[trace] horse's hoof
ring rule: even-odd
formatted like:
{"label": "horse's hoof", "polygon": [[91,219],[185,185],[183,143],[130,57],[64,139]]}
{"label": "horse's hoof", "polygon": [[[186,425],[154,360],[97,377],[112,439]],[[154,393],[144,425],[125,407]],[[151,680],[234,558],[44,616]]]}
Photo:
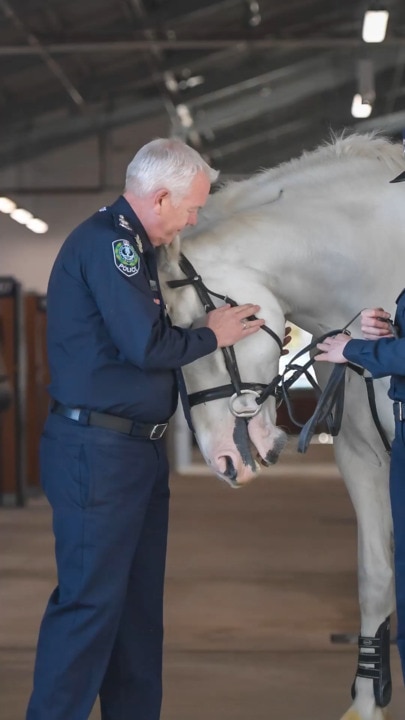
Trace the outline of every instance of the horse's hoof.
{"label": "horse's hoof", "polygon": [[341,720],[393,720],[388,710],[376,707],[374,710],[372,715],[367,714],[367,715],[360,714],[358,710],[354,708],[350,708],[342,717]]}

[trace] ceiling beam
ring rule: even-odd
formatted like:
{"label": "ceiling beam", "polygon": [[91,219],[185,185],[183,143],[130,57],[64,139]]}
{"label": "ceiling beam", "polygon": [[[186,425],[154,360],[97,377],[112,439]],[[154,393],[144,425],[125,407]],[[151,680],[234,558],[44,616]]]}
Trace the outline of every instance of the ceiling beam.
{"label": "ceiling beam", "polygon": [[36,35],[29,30],[27,28],[10,4],[5,0],[0,0],[0,6],[4,14],[12,23],[26,38],[28,46],[31,50],[31,54],[40,57],[44,63],[64,88],[70,99],[76,107],[82,108],[85,102],[83,97],[67,75],[59,63],[52,58],[49,52],[39,40]]}
{"label": "ceiling beam", "polygon": [[311,125],[312,119],[309,117],[283,124],[282,126],[254,133],[229,143],[223,144],[217,149],[212,149],[209,151],[211,160],[219,160],[225,157],[262,144],[279,140],[288,136],[297,136],[305,129]]}
{"label": "ceiling beam", "polygon": [[145,119],[162,115],[164,109],[160,97],[137,104],[133,104],[108,112],[100,108],[92,108],[92,112],[67,118],[41,124],[31,131],[26,131],[24,135],[17,133],[8,137],[7,142],[0,144],[0,169],[21,162],[29,160],[61,147],[78,142],[104,131],[138,122]]}
{"label": "ceiling beam", "polygon": [[382,116],[372,117],[354,124],[352,129],[357,132],[365,133],[368,132],[377,131],[382,133],[393,134],[401,133],[405,127],[405,112],[404,110]]}
{"label": "ceiling beam", "polygon": [[[179,40],[161,39],[152,40],[155,49],[176,51],[187,50],[217,50],[229,48],[242,49],[275,49],[282,50],[345,49],[350,48],[365,49],[365,43],[358,37],[335,38],[318,36],[313,38],[277,38],[269,37],[252,39],[243,37],[231,39],[183,39]],[[145,52],[150,51],[151,40],[137,40],[113,41],[91,41],[56,43],[42,43],[43,50],[52,55],[84,53],[94,54],[99,53],[108,53]],[[0,56],[30,56],[38,54],[38,49],[29,45],[1,45],[0,50]],[[405,48],[405,37],[387,37],[383,43],[373,45],[373,53],[385,52],[387,48]],[[370,45],[366,51],[371,52]]]}
{"label": "ceiling beam", "polygon": [[[298,66],[296,75],[288,82],[280,82],[274,85],[270,84],[267,92],[260,94],[255,87],[249,92],[243,92],[236,84],[235,91],[232,95],[228,94],[229,88],[225,89],[223,103],[217,95],[214,103],[210,104],[210,95],[208,94],[188,103],[194,114],[197,130],[203,134],[208,133],[213,130],[235,125],[235,118],[240,123],[266,113],[273,115],[278,110],[297,104],[305,99],[323,92],[331,91],[353,81],[353,56],[344,59],[338,64],[333,56],[326,55],[311,72],[306,72],[305,63]],[[389,51],[375,59],[374,67],[377,73],[393,65],[394,55]]]}
{"label": "ceiling beam", "polygon": [[[213,97],[207,94],[188,102],[195,124],[195,128],[201,137],[213,138],[213,133],[229,127],[266,115],[272,118],[278,110],[290,107],[323,91],[327,92],[353,81],[353,56],[341,60],[339,65],[331,54],[319,59],[319,63],[311,72],[305,63],[297,67],[297,73],[287,80],[284,75],[285,70],[275,74],[276,79],[261,95],[252,79],[246,86],[235,85],[224,89],[223,102],[217,94]],[[55,123],[53,119],[38,124],[23,134],[17,128],[10,134],[3,134],[0,145],[0,169],[18,162],[30,160],[53,149],[74,143],[103,131],[133,123],[145,118],[164,114],[164,107],[161,97],[153,100],[144,100],[134,105],[132,103],[110,111],[95,105],[85,117],[70,116]],[[374,60],[376,73],[395,64],[396,52],[388,49]],[[380,119],[378,127],[383,125]]]}

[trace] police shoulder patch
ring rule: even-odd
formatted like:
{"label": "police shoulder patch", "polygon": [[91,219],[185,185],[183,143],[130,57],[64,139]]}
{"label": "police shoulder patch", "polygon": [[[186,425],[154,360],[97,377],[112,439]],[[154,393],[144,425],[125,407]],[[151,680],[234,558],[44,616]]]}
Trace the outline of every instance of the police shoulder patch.
{"label": "police shoulder patch", "polygon": [[140,257],[131,243],[125,239],[116,239],[112,243],[114,262],[120,272],[127,277],[133,276],[139,272],[140,264]]}

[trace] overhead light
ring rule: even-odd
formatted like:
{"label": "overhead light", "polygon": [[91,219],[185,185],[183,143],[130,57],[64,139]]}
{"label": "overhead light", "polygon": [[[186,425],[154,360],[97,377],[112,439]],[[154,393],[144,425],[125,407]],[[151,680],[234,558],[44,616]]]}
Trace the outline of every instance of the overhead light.
{"label": "overhead light", "polygon": [[249,17],[248,22],[251,27],[257,27],[261,23],[262,19],[260,12],[260,8],[258,0],[246,0],[247,2],[249,13]]}
{"label": "overhead light", "polygon": [[42,220],[38,218],[33,218],[29,220],[28,220],[26,224],[27,228],[31,230],[33,232],[37,234],[43,234],[47,232],[48,230],[48,224]]}
{"label": "overhead light", "polygon": [[361,94],[358,93],[354,95],[351,108],[351,113],[353,117],[363,119],[369,117],[372,111],[372,105],[367,101],[362,98]]}
{"label": "overhead light", "polygon": [[358,91],[353,98],[351,110],[353,117],[360,118],[366,118],[370,116],[375,98],[374,66],[372,60],[366,58],[358,59],[356,71],[357,70]]}
{"label": "overhead light", "polygon": [[183,127],[188,128],[193,127],[193,119],[189,110],[188,106],[185,104],[180,104],[176,106],[176,111],[181,123]]}
{"label": "overhead light", "polygon": [[39,218],[34,217],[32,213],[23,208],[17,207],[17,204],[9,198],[5,197],[0,197],[0,212],[2,212],[9,215],[11,219],[22,225],[24,225],[33,232],[39,234],[43,234],[47,232],[49,228],[47,223]]}
{"label": "overhead light", "polygon": [[178,89],[178,84],[176,79],[172,71],[166,71],[163,76],[165,85],[168,91],[174,93],[176,93]]}
{"label": "overhead light", "polygon": [[185,89],[197,87],[205,82],[205,78],[201,75],[194,75],[196,76],[191,76],[186,79],[182,80],[178,83],[178,88],[181,90],[185,90]]}
{"label": "overhead light", "polygon": [[20,224],[26,225],[28,221],[32,219],[33,217],[32,213],[22,208],[17,208],[11,212],[10,215],[11,218]]}
{"label": "overhead light", "polygon": [[16,203],[10,199],[6,197],[0,197],[0,212],[7,214],[9,214],[14,210],[17,208]]}
{"label": "overhead light", "polygon": [[363,18],[362,39],[368,43],[378,43],[383,42],[385,38],[389,16],[389,12],[384,9],[367,10]]}

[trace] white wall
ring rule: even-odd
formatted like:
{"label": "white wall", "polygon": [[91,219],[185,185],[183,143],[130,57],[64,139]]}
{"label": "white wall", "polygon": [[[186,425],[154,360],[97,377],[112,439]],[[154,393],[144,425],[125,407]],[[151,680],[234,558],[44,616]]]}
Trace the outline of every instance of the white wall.
{"label": "white wall", "polygon": [[[11,275],[22,283],[24,290],[45,293],[52,264],[63,241],[75,226],[102,206],[111,203],[123,189],[126,167],[139,147],[156,136],[166,136],[169,132],[168,121],[160,119],[145,123],[141,126],[121,128],[110,135],[107,141],[104,161],[106,170],[103,180],[109,189],[102,193],[96,190],[100,182],[100,157],[97,139],[92,139],[46,155],[34,161],[14,166],[0,173],[0,195],[6,195],[48,223],[49,231],[44,235],[36,235],[0,212],[0,276]],[[75,190],[80,187],[82,192],[54,193],[29,192],[33,188],[37,190],[49,188]]]}

